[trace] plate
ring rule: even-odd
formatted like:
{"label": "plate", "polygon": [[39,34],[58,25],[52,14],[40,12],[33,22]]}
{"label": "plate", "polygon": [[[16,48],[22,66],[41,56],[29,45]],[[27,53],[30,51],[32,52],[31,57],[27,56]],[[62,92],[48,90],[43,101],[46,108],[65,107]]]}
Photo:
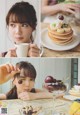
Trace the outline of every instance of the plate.
{"label": "plate", "polygon": [[75,90],[69,90],[69,94],[71,95],[80,97],[80,92],[78,92]]}
{"label": "plate", "polygon": [[64,95],[63,98],[73,101],[73,100],[80,99],[80,97],[69,95]]}
{"label": "plate", "polygon": [[41,41],[43,46],[49,49],[58,51],[62,51],[69,50],[75,47],[80,43],[79,36],[75,35],[72,36],[74,37],[73,41],[65,45],[58,45],[53,42],[48,36],[48,29],[46,28],[42,30]]}

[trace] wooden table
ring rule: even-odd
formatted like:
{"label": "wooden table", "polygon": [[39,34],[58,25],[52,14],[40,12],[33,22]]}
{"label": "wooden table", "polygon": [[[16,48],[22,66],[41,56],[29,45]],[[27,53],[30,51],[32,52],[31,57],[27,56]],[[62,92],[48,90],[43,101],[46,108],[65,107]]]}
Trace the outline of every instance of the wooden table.
{"label": "wooden table", "polygon": [[[63,112],[66,114],[64,115],[69,115],[69,112],[68,114],[70,106],[72,102],[70,101],[68,101],[62,98],[59,99],[56,99],[55,101],[52,99],[43,99],[39,100],[27,101],[23,101],[19,99],[13,100],[0,100],[0,103],[4,104],[3,105],[3,107],[7,108],[8,114],[6,115],[20,115],[19,110],[24,107],[26,106],[30,106],[30,105],[34,107],[32,108],[36,107],[35,108],[39,106],[40,107],[42,107],[42,111],[47,113],[43,115],[51,115],[50,111],[51,112],[53,109],[54,111],[53,106],[55,109],[55,111],[59,112]],[[54,102],[54,107],[53,105]],[[44,114],[39,114],[42,115]]]}
{"label": "wooden table", "polygon": [[[80,44],[74,48],[70,50],[64,51],[57,51],[49,49],[45,47],[42,49],[44,49],[44,53],[43,53],[42,57],[80,57]],[[76,32],[80,35],[80,24],[79,26],[71,25],[71,26],[75,28]],[[45,23],[41,23],[41,26],[42,30],[48,27],[49,24]]]}

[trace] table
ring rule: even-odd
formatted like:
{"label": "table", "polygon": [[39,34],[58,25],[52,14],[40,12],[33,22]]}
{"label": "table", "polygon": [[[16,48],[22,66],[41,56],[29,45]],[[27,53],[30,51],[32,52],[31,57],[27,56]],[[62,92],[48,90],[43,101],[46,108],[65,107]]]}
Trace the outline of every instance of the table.
{"label": "table", "polygon": [[[74,48],[70,50],[64,51],[56,51],[43,47],[44,51],[42,57],[77,57],[75,58],[80,57],[80,44]],[[76,32],[80,35],[80,24],[79,26],[71,25],[71,26],[75,28]],[[49,24],[47,23],[41,23],[41,30],[42,30],[48,27]]]}
{"label": "table", "polygon": [[[4,106],[7,107],[8,113],[8,115],[20,115],[19,110],[23,107],[28,106],[32,105],[30,106],[36,107],[40,106],[44,109],[42,110],[45,110],[47,111],[47,114],[45,115],[52,115],[49,113],[52,109],[53,111],[53,99],[44,99],[29,101],[23,101],[19,99],[15,99],[17,100],[0,100],[0,103],[3,103]],[[72,102],[68,100],[66,100],[61,97],[62,98],[56,99],[54,103],[55,103],[55,107],[54,105],[55,110],[60,112],[61,111],[65,112],[65,115],[69,115],[68,111],[69,111],[70,106]],[[42,115],[41,113],[40,115]]]}

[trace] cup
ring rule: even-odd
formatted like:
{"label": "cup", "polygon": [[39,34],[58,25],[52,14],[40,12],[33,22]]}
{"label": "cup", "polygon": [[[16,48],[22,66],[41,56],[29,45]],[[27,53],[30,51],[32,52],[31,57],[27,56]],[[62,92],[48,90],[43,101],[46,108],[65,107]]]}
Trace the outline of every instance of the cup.
{"label": "cup", "polygon": [[23,43],[19,44],[16,44],[15,47],[17,48],[16,51],[17,57],[27,57],[28,53],[29,45],[29,43]]}

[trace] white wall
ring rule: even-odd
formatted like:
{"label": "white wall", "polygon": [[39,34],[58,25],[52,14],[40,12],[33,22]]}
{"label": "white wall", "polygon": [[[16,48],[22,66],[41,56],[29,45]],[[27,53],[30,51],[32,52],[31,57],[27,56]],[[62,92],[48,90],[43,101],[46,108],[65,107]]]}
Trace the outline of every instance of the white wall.
{"label": "white wall", "polygon": [[[1,59],[0,60],[0,64],[8,62],[14,64],[14,66],[16,62],[23,61],[23,60],[31,62],[33,64],[37,71],[37,76],[35,86],[37,88],[42,88],[42,84],[46,76],[51,75],[55,78],[60,80],[61,78],[61,81],[64,77],[67,78],[65,77],[70,77],[71,79],[71,59],[66,59],[60,58],[62,59],[48,58],[22,58],[24,59],[20,58],[16,58],[8,59],[10,58],[6,59],[8,58],[3,58]],[[12,85],[10,81],[8,81],[8,82],[0,86],[1,91],[4,92],[8,91]]]}
{"label": "white wall", "polygon": [[[0,5],[0,52],[3,52],[9,49],[14,47],[14,46],[10,39],[8,35],[8,31],[6,27],[5,19],[8,11],[13,4],[17,2],[22,1],[22,0],[1,0]],[[40,20],[40,5],[39,7],[40,3],[40,0],[23,0],[25,1],[26,1],[33,5],[36,11],[37,15],[38,22],[36,34],[37,39],[36,40],[38,43],[39,45],[40,39],[38,39],[39,37],[39,32],[40,32],[39,28],[40,24],[39,26]]]}

